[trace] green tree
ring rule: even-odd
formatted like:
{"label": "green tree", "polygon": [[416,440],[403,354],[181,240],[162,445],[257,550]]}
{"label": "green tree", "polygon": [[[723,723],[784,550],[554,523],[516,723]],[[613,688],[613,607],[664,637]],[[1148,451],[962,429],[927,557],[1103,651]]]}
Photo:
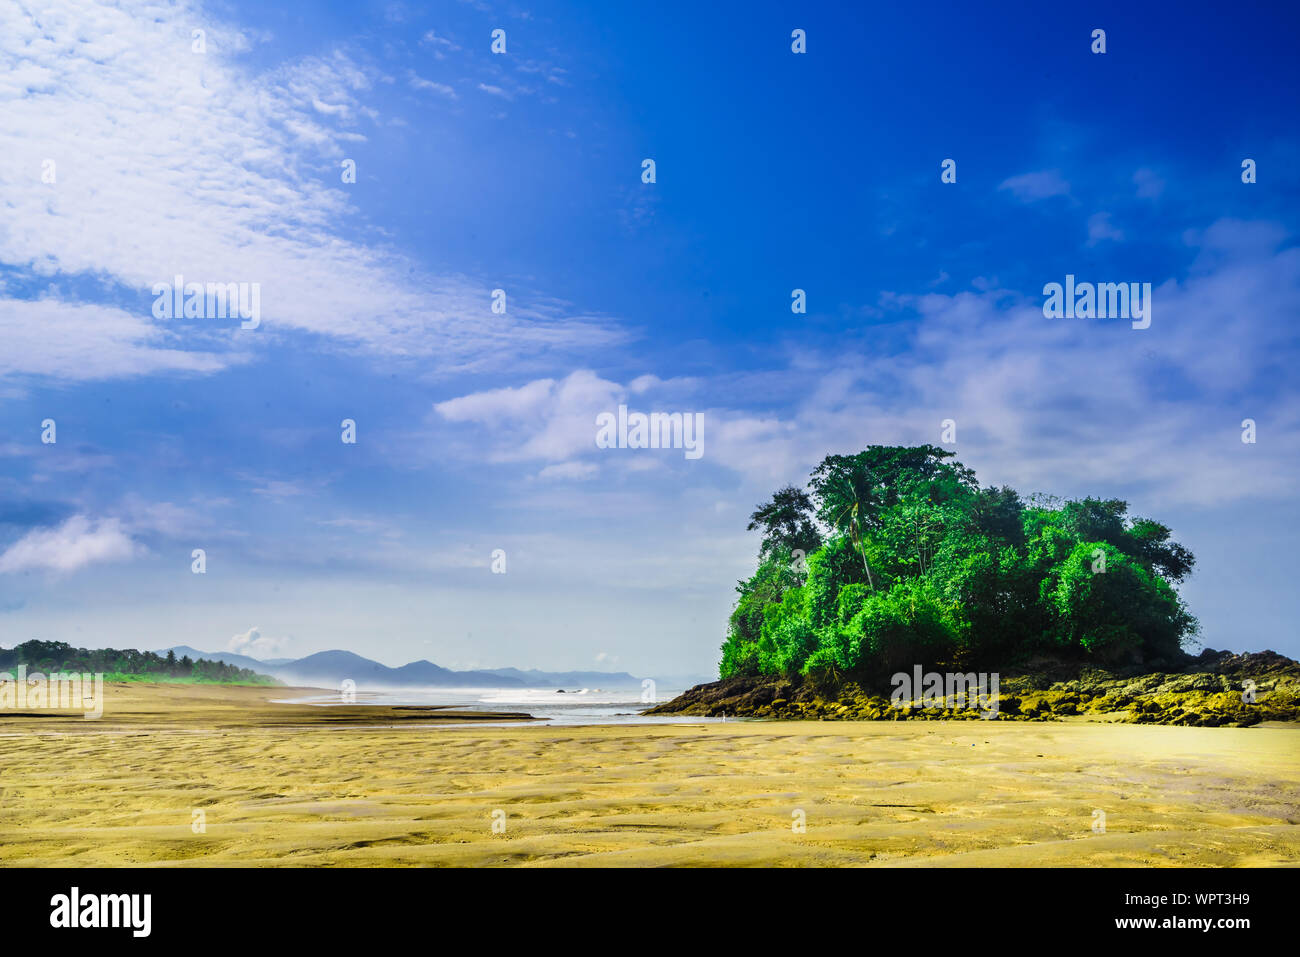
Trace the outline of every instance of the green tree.
{"label": "green tree", "polygon": [[814,509],[812,501],[806,492],[789,485],[774,493],[770,501],[759,506],[751,515],[747,530],[762,530],[763,534],[759,557],[766,558],[780,551],[806,555],[817,549],[822,543],[821,535],[812,520]]}
{"label": "green tree", "polygon": [[1142,662],[1171,659],[1179,653],[1183,637],[1195,633],[1195,622],[1167,581],[1114,546],[1103,542],[1082,542],[1043,580],[1043,592],[1054,614],[1054,638],[1068,649],[1079,649],[1105,663]]}
{"label": "green tree", "polygon": [[[1049,652],[1113,664],[1174,658],[1199,627],[1173,588],[1193,570],[1194,558],[1159,521],[1129,518],[1127,503],[1119,499],[1031,497],[1027,502],[1012,488],[980,488],[973,473],[940,447],[871,447],[852,456],[827,456],[810,476],[810,496],[788,485],[751,515],[750,528],[765,531],[759,566],[750,580],[740,583],[722,654],[721,674],[806,674],[847,671],[876,676],[903,665],[938,663],[994,665]],[[813,542],[813,514],[829,533],[800,563],[792,549]]]}

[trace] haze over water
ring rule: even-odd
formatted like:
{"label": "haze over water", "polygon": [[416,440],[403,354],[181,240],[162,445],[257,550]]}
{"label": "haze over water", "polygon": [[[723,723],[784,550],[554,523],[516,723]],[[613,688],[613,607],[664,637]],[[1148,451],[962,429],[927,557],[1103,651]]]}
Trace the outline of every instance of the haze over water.
{"label": "haze over water", "polygon": [[281,700],[330,706],[350,703],[398,706],[446,706],[459,710],[489,712],[524,711],[538,719],[535,723],[561,725],[652,724],[712,723],[724,719],[695,716],[645,716],[641,711],[678,696],[683,689],[657,689],[655,702],[642,702],[640,688],[614,689],[564,689],[563,693],[554,688],[401,688],[384,691],[358,690],[355,702],[344,702],[338,692],[305,697],[287,697]]}

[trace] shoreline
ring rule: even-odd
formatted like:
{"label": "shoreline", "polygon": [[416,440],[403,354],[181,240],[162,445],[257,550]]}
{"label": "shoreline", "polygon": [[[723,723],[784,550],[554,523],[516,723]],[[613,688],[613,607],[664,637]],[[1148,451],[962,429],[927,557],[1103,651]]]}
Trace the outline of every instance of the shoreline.
{"label": "shoreline", "polygon": [[446,705],[392,705],[359,703],[324,706],[283,700],[286,695],[310,696],[331,691],[307,686],[124,682],[104,683],[104,714],[88,720],[79,709],[51,709],[15,711],[0,710],[0,732],[16,730],[68,730],[67,725],[97,725],[106,729],[126,727],[149,729],[175,724],[196,724],[218,728],[259,727],[323,727],[358,725],[415,724],[427,722],[525,722],[538,720],[526,712],[461,711]]}

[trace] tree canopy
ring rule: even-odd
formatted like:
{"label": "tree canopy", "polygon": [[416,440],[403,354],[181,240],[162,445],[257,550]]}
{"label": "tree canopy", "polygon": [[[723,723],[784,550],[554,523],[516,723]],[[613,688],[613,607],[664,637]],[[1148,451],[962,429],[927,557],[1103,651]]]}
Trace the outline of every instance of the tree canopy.
{"label": "tree canopy", "polygon": [[805,555],[821,545],[822,537],[812,520],[813,504],[807,492],[787,485],[776,492],[770,502],[760,505],[751,515],[747,529],[751,531],[760,529],[764,532],[759,554],[765,557],[784,549],[791,552],[802,551]]}
{"label": "tree canopy", "polygon": [[23,665],[46,674],[57,672],[101,672],[113,675],[193,679],[198,681],[234,683],[241,682],[263,683],[272,680],[267,676],[219,661],[204,659],[191,660],[187,655],[178,660],[173,649],[163,656],[151,651],[76,648],[65,642],[30,640],[7,650],[0,647],[0,671]]}
{"label": "tree canopy", "polygon": [[826,672],[884,675],[916,664],[1001,667],[1044,655],[1115,665],[1173,660],[1199,629],[1175,589],[1194,568],[1193,554],[1170,538],[1172,530],[1155,520],[1128,516],[1128,503],[1117,499],[1025,500],[1012,488],[980,487],[973,472],[940,447],[871,447],[852,456],[828,455],[812,473],[807,492],[787,485],[751,515],[749,529],[763,531],[758,567],[750,579],[741,583],[722,651],[721,676]]}

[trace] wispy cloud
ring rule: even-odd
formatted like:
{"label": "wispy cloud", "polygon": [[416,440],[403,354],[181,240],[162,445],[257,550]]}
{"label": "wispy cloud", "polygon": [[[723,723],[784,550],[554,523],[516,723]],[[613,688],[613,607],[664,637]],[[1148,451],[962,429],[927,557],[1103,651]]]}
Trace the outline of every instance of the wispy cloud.
{"label": "wispy cloud", "polygon": [[248,355],[219,342],[186,341],[175,328],[160,324],[147,313],[142,315],[111,306],[72,303],[50,298],[24,300],[0,298],[0,339],[6,344],[0,351],[0,374],[41,374],[64,380],[95,380],[141,376],[165,372],[208,374],[246,360]]}
{"label": "wispy cloud", "polygon": [[[851,452],[869,444],[938,444],[943,419],[956,419],[959,455],[986,479],[1025,489],[1085,494],[1125,488],[1152,501],[1200,505],[1287,494],[1300,448],[1300,395],[1285,375],[1291,333],[1281,325],[1256,322],[1254,316],[1295,314],[1300,308],[1300,254],[1272,224],[1224,221],[1187,239],[1198,247],[1198,265],[1186,279],[1156,284],[1152,328],[1140,331],[1104,320],[1048,320],[1042,315],[1042,302],[1005,289],[886,297],[886,312],[900,318],[891,337],[878,334],[869,353],[841,345],[825,353],[808,347],[791,357],[790,368],[733,375],[725,383],[691,382],[693,407],[706,412],[707,448],[702,465],[720,465],[755,483],[799,480],[829,451]],[[537,380],[516,388],[488,390],[437,404],[444,420],[475,425],[475,442],[463,451],[491,461],[546,461],[545,476],[579,478],[602,460],[594,444],[594,416],[639,391],[649,408],[682,407],[663,400],[664,383],[647,377],[624,385],[581,369],[562,379]],[[1239,422],[1245,416],[1269,419],[1269,443],[1242,445]],[[1273,394],[1248,400],[1262,369],[1275,369]],[[1192,405],[1169,390],[1172,383],[1193,383],[1199,399]],[[748,404],[716,402],[722,391]]]}
{"label": "wispy cloud", "polygon": [[1137,188],[1136,194],[1139,198],[1152,199],[1158,198],[1163,192],[1165,188],[1165,181],[1154,170],[1143,168],[1136,171],[1133,177],[1133,182]]}
{"label": "wispy cloud", "polygon": [[1099,212],[1091,216],[1088,221],[1088,245],[1092,246],[1104,241],[1122,241],[1125,233],[1111,224],[1111,214],[1104,212]]}
{"label": "wispy cloud", "polygon": [[1003,181],[998,188],[1009,191],[1022,202],[1029,203],[1056,196],[1069,195],[1070,185],[1063,178],[1058,170],[1045,170],[1026,173],[1011,177]]}
{"label": "wispy cloud", "polygon": [[[338,230],[355,213],[339,168],[376,114],[361,100],[370,84],[368,73],[341,52],[291,63],[260,74],[240,60],[251,41],[189,3],[147,3],[127,9],[105,3],[53,1],[36,14],[6,2],[0,34],[0,98],[6,105],[0,132],[0,199],[10,228],[0,232],[0,261],[31,277],[95,277],[118,301],[84,347],[69,345],[66,337],[32,335],[32,312],[84,329],[88,324],[84,301],[52,294],[53,303],[35,306],[12,294],[0,301],[4,334],[27,338],[20,357],[8,349],[0,367],[33,374],[99,378],[150,371],[212,372],[228,363],[232,339],[247,351],[281,335],[303,331],[376,355],[421,357],[430,372],[490,368],[510,361],[499,347],[508,340],[513,355],[600,346],[617,338],[609,321],[536,309],[518,299],[509,319],[490,313],[490,287],[460,275],[431,275],[391,249],[357,242],[355,230]],[[180,273],[187,281],[260,283],[263,321],[252,333],[177,319],[163,328],[149,313],[151,287]],[[206,53],[192,51],[193,29],[206,29]],[[89,373],[76,371],[76,355],[94,352]]]}
{"label": "wispy cloud", "polygon": [[457,95],[453,87],[449,85],[425,79],[410,71],[408,75],[409,83],[413,89],[436,93],[449,99],[457,99]]}
{"label": "wispy cloud", "polygon": [[461,50],[461,46],[448,38],[440,35],[434,30],[430,30],[423,34],[420,41],[421,45],[433,48],[437,57],[441,58],[446,54],[442,51],[455,52]]}

